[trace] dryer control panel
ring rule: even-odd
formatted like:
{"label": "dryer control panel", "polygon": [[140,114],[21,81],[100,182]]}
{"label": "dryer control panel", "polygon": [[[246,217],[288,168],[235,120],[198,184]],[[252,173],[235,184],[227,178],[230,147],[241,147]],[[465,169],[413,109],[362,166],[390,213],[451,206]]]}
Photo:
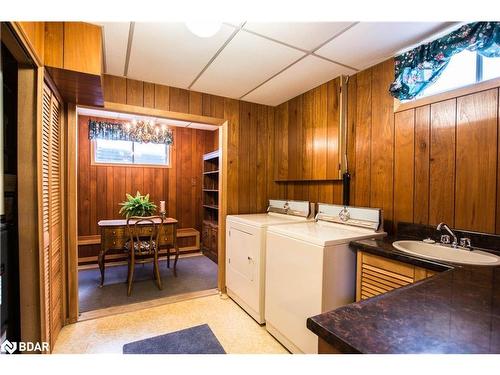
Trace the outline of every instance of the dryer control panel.
{"label": "dryer control panel", "polygon": [[377,232],[383,232],[383,209],[348,206],[335,205],[320,203],[318,203],[318,212],[316,216],[316,221],[320,220],[358,227],[372,229]]}

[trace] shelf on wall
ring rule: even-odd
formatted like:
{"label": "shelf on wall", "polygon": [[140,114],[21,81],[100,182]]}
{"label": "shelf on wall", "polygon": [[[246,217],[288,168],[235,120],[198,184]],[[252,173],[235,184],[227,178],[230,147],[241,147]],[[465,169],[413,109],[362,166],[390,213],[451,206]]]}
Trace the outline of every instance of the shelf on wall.
{"label": "shelf on wall", "polygon": [[297,183],[304,182],[319,182],[317,183],[324,182],[342,182],[342,179],[340,178],[333,178],[329,179],[274,179],[273,181],[276,183],[280,183],[299,182]]}
{"label": "shelf on wall", "polygon": [[203,207],[213,209],[218,210],[218,206],[214,205],[203,205]]}
{"label": "shelf on wall", "polygon": [[216,150],[214,151],[203,155],[203,160],[206,161],[215,159],[219,158],[219,150]]}
{"label": "shelf on wall", "polygon": [[203,220],[203,224],[208,225],[214,226],[218,226],[218,222],[215,220]]}
{"label": "shelf on wall", "polygon": [[202,190],[204,193],[202,205],[203,217],[201,237],[202,247],[203,254],[217,263],[218,259],[218,249],[219,227],[218,225],[219,209],[218,203],[221,196],[218,189],[218,184],[220,168],[220,155],[219,150],[203,155],[203,168],[202,177],[203,181]]}

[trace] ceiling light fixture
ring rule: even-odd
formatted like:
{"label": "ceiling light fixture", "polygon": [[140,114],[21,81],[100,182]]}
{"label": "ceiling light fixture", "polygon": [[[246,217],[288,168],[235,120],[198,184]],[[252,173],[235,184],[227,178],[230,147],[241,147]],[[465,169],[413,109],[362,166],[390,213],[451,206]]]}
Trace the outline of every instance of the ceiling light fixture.
{"label": "ceiling light fixture", "polygon": [[216,21],[203,21],[197,20],[199,21],[186,21],[185,23],[188,29],[194,34],[200,37],[204,38],[208,38],[214,36],[220,29],[223,23]]}
{"label": "ceiling light fixture", "polygon": [[169,145],[173,143],[173,133],[168,127],[163,124],[158,124],[153,121],[144,121],[142,120],[138,121],[134,119],[131,123],[125,124],[124,130],[127,135],[129,140],[136,142],[145,143],[166,144]]}

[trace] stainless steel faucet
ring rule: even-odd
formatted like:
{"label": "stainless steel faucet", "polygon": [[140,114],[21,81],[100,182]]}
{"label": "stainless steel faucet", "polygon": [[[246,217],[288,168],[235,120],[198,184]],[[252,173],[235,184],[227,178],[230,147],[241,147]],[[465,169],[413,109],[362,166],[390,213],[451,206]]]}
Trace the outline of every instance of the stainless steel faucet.
{"label": "stainless steel faucet", "polygon": [[442,229],[445,229],[450,235],[453,239],[453,241],[451,244],[451,245],[453,248],[457,248],[458,246],[458,239],[456,235],[454,233],[448,226],[448,225],[443,222],[439,223],[436,229],[439,231]]}

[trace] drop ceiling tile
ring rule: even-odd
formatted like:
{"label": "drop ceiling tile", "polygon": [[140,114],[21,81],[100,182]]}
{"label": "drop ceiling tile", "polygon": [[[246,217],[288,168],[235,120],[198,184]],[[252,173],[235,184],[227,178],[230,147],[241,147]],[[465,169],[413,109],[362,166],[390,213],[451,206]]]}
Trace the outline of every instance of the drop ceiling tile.
{"label": "drop ceiling tile", "polygon": [[244,29],[252,31],[259,34],[279,41],[305,50],[311,51],[332,37],[343,31],[354,23],[348,22],[250,22],[245,24]]}
{"label": "drop ceiling tile", "polygon": [[213,37],[205,38],[198,37],[187,28],[184,23],[176,22],[153,23],[137,22],[135,26],[128,71],[128,77],[151,82],[183,88],[187,88],[209,61],[235,30],[232,26],[222,25],[220,30]]}
{"label": "drop ceiling tile", "polygon": [[105,49],[106,73],[112,75],[123,76],[124,72],[130,24],[129,22],[106,22],[100,24],[103,28],[104,45]]}
{"label": "drop ceiling tile", "polygon": [[401,49],[416,43],[441,30],[449,25],[448,23],[434,22],[362,22],[357,24],[315,52],[316,54],[358,69],[363,69],[373,65],[393,55]]}
{"label": "drop ceiling tile", "polygon": [[304,53],[297,50],[243,31],[240,31],[231,41],[191,88],[194,90],[237,99],[304,55]]}
{"label": "drop ceiling tile", "polygon": [[274,106],[278,105],[296,96],[322,84],[343,74],[347,75],[356,73],[355,71],[337,64],[332,63],[311,55],[309,55],[263,85],[244,97],[243,100]]}

